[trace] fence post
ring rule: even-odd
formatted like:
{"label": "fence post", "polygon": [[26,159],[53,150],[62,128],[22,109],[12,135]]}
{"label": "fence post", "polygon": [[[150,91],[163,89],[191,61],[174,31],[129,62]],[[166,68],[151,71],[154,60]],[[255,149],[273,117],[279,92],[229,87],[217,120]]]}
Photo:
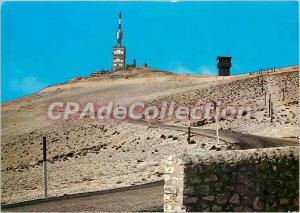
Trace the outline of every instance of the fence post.
{"label": "fence post", "polygon": [[217,145],[221,144],[220,143],[219,138],[219,127],[218,120],[218,116],[216,116],[216,131],[217,141]]}
{"label": "fence post", "polygon": [[191,142],[191,117],[190,108],[189,106],[189,111],[188,118],[189,122],[188,131],[188,138],[187,139],[189,145]]}
{"label": "fence post", "polygon": [[219,142],[219,110],[218,106],[219,108],[221,104],[219,101],[218,99],[218,101],[214,101],[215,118],[216,128],[217,145],[221,144]]}
{"label": "fence post", "polygon": [[44,135],[43,140],[43,169],[44,185],[44,197],[47,197],[48,196],[47,181],[47,151],[46,142],[46,138]]}
{"label": "fence post", "polygon": [[188,129],[188,135],[187,140],[188,144],[192,143],[190,141],[191,135],[190,137],[191,133],[191,126],[189,126]]}
{"label": "fence post", "polygon": [[287,82],[285,80],[284,87],[282,90],[283,94],[283,101],[285,101],[285,95],[287,84]]}
{"label": "fence post", "polygon": [[271,102],[271,123],[273,123],[273,102]]}
{"label": "fence post", "polygon": [[269,94],[269,117],[271,117],[271,94]]}
{"label": "fence post", "polygon": [[261,80],[262,92],[264,92],[264,86],[263,73],[261,73]]}

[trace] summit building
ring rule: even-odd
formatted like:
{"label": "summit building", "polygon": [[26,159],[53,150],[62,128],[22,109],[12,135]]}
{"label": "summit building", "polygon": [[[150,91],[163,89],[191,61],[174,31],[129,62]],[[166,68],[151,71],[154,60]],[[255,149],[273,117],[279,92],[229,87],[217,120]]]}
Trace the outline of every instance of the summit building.
{"label": "summit building", "polygon": [[121,13],[119,13],[119,21],[117,35],[117,45],[115,46],[113,46],[112,61],[112,71],[121,70],[125,69],[126,67],[126,61],[125,63],[126,55],[126,50],[125,46],[122,46],[122,34],[121,17]]}

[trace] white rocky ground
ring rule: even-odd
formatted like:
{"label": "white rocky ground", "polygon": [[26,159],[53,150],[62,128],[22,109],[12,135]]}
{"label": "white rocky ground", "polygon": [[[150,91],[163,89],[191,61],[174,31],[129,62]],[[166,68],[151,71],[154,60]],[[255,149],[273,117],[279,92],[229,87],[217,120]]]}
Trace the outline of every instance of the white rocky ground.
{"label": "white rocky ground", "polygon": [[[155,75],[130,76],[113,79],[109,78],[73,80],[71,83],[50,87],[40,93],[7,103],[2,105],[1,151],[2,203],[9,203],[38,198],[42,198],[42,137],[46,135],[48,143],[49,177],[49,196],[55,196],[74,193],[108,189],[151,182],[162,179],[165,159],[172,154],[185,152],[204,151],[210,149],[216,150],[216,139],[199,136],[193,136],[194,144],[186,145],[187,133],[171,130],[152,128],[142,125],[124,122],[118,123],[101,123],[87,119],[50,122],[47,117],[47,106],[54,101],[76,101],[83,102],[96,100],[101,102],[114,101],[121,103],[129,103],[139,100],[145,100],[157,104],[164,100],[172,100],[179,104],[192,105],[200,101],[204,103],[213,100],[220,99],[224,102],[231,105],[251,105],[253,114],[250,120],[221,121],[219,126],[223,129],[229,129],[234,131],[274,137],[281,137],[298,138],[299,126],[298,112],[299,66],[283,69],[265,76],[265,89],[268,93],[272,93],[275,108],[274,123],[271,124],[264,103],[264,98],[255,76],[245,75],[229,77],[211,77],[163,74],[159,78]],[[281,83],[286,80],[288,97],[282,102],[280,90]],[[215,123],[209,123],[198,128],[215,128]],[[186,121],[175,121],[176,125],[187,125]],[[221,141],[221,149],[228,149],[227,145]]]}

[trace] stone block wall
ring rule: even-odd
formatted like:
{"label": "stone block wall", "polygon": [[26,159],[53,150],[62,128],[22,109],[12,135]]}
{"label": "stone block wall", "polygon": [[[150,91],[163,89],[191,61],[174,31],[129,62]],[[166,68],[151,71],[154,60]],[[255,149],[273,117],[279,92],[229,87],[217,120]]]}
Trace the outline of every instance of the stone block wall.
{"label": "stone block wall", "polygon": [[170,212],[187,211],[299,211],[299,154],[298,147],[271,148],[244,150],[218,151],[213,151],[191,154],[182,154],[169,157],[166,164],[165,173],[164,200],[164,211]]}

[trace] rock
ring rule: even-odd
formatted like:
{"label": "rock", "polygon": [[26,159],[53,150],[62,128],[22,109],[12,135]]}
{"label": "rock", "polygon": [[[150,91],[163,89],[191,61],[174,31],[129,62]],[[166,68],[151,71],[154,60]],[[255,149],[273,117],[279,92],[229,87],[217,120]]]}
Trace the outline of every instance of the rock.
{"label": "rock", "polygon": [[205,196],[201,198],[204,200],[210,201],[214,201],[215,197],[216,196]]}
{"label": "rock", "polygon": [[184,198],[184,203],[189,204],[193,203],[197,203],[198,199],[198,197],[188,197]]}
{"label": "rock", "polygon": [[289,203],[289,200],[286,198],[281,198],[279,201],[280,205],[285,205]]}
{"label": "rock", "polygon": [[207,176],[204,180],[204,182],[208,183],[206,182],[212,182],[218,180],[217,176],[215,174],[211,174]]}
{"label": "rock", "polygon": [[216,150],[216,146],[213,145],[210,149],[211,150]]}
{"label": "rock", "polygon": [[191,144],[196,144],[196,141],[195,140],[191,140],[190,143]]}
{"label": "rock", "polygon": [[29,163],[29,166],[34,166],[36,163],[33,161]]}
{"label": "rock", "polygon": [[217,146],[216,149],[218,151],[222,150],[221,146]]}
{"label": "rock", "polygon": [[[174,199],[174,195],[172,194],[165,194],[164,197],[164,202],[172,202]],[[165,206],[166,206],[166,205],[165,204]]]}
{"label": "rock", "polygon": [[219,192],[222,191],[222,183],[215,183],[215,191]]}
{"label": "rock", "polygon": [[253,208],[256,210],[261,210],[262,208],[262,204],[259,197],[255,197],[253,204]]}
{"label": "rock", "polygon": [[195,193],[204,195],[208,195],[209,191],[209,185],[199,185],[195,187]]}
{"label": "rock", "polygon": [[165,135],[161,135],[160,138],[165,139],[166,139],[166,136]]}
{"label": "rock", "polygon": [[237,206],[239,207],[234,207],[234,211],[237,212],[242,212],[243,211],[243,207],[241,206]]}
{"label": "rock", "polygon": [[244,207],[243,210],[245,212],[252,212],[254,210],[248,207]]}
{"label": "rock", "polygon": [[193,194],[194,193],[194,189],[191,185],[190,187],[185,187],[184,190],[184,194]]}
{"label": "rock", "polygon": [[220,194],[218,195],[217,195],[216,199],[216,203],[219,204],[225,204],[228,200],[227,196],[224,194]]}
{"label": "rock", "polygon": [[238,194],[236,193],[230,198],[229,203],[234,204],[239,204],[240,203],[240,199]]}
{"label": "rock", "polygon": [[271,208],[275,208],[279,205],[275,202],[273,202],[271,206]]}
{"label": "rock", "polygon": [[190,181],[192,184],[198,184],[202,182],[201,178],[199,177],[193,177],[195,178],[191,178]]}
{"label": "rock", "polygon": [[212,207],[212,211],[216,212],[221,211],[222,211],[222,207],[217,205],[213,205]]}
{"label": "rock", "polygon": [[293,199],[293,201],[294,205],[298,207],[299,205],[299,197],[297,197]]}

